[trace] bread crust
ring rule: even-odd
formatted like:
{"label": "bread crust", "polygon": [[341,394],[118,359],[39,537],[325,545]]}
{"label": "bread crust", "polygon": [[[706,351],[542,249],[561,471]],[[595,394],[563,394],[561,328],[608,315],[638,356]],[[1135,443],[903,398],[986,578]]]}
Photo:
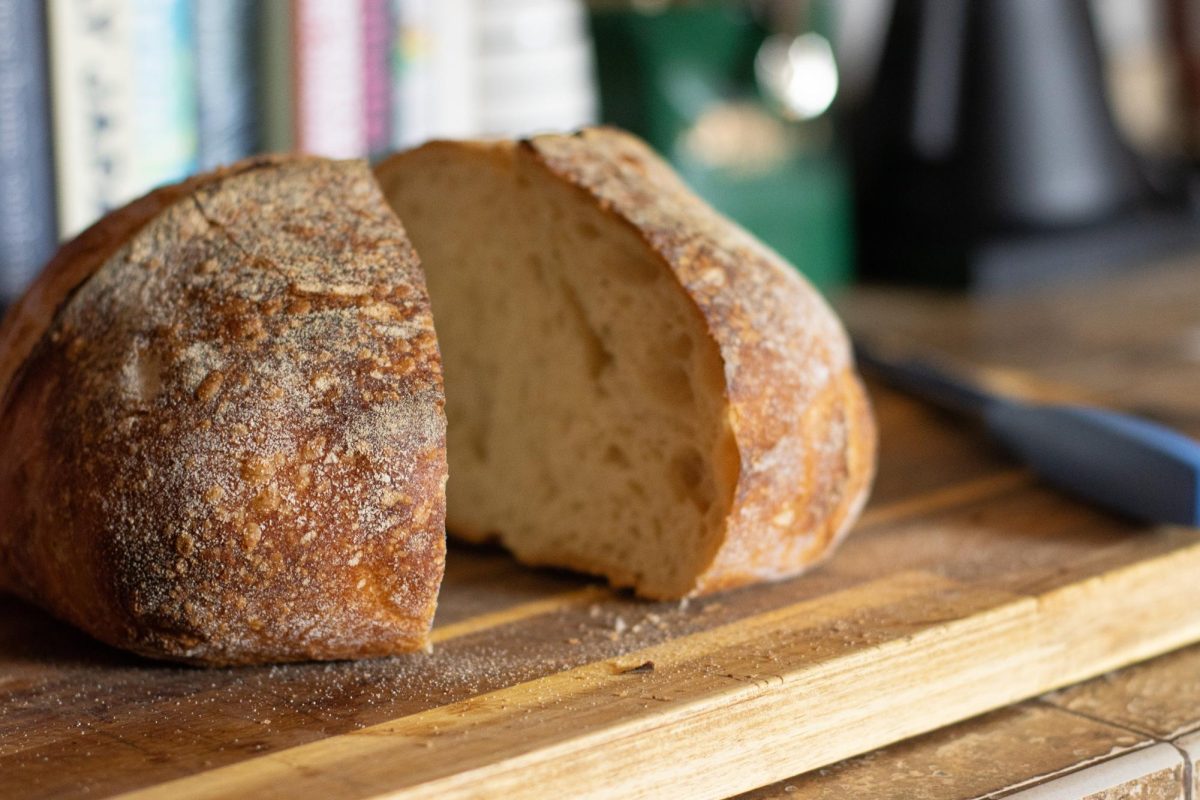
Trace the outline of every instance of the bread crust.
{"label": "bread crust", "polygon": [[445,425],[441,367],[423,276],[415,253],[364,164],[305,157],[255,158],[153,193],[110,215],[64,247],[0,328],[0,584],[108,643],[147,655],[209,665],[386,655],[426,647],[444,564]]}
{"label": "bread crust", "polygon": [[[522,142],[521,146],[555,176],[588,193],[600,207],[634,229],[668,268],[698,310],[720,352],[724,368],[728,425],[736,445],[738,477],[723,536],[688,594],[699,594],[795,575],[828,555],[853,524],[865,502],[875,473],[877,434],[868,399],[856,374],[847,335],[837,317],[818,292],[779,256],[696,197],[667,165],[640,140],[617,129],[589,128],[572,135],[544,135]],[[640,595],[655,598],[678,597],[679,591],[644,583],[633,586]]]}

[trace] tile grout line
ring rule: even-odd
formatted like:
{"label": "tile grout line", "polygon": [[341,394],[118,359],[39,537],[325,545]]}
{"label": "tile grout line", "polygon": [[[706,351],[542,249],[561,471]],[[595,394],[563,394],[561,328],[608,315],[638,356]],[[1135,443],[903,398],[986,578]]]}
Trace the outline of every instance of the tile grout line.
{"label": "tile grout line", "polygon": [[[1156,739],[1117,754],[1099,758],[1084,762],[1023,781],[974,800],[1006,800],[1033,789],[1044,786],[1052,782],[1072,777],[1096,768],[1102,767],[1114,761],[1127,757],[1147,752],[1164,744],[1168,745],[1178,752],[1179,748],[1175,747],[1170,743]],[[1189,787],[1184,786],[1185,792],[1183,800],[1192,800]],[[1097,797],[1094,793],[1079,798],[1082,800]],[[1188,773],[1188,762],[1184,757],[1184,771]],[[1076,716],[1094,719],[1081,714]],[[1115,784],[1111,789],[1122,784]]]}
{"label": "tile grout line", "polygon": [[[1107,719],[1072,709],[1066,708],[1044,700],[1042,696],[1030,698],[1030,702],[1036,702],[1052,708],[1135,733],[1153,738],[1156,742],[1171,743],[1186,736],[1200,733],[1200,724],[1187,727],[1173,731],[1169,734],[1161,735],[1149,730],[1138,729],[1126,723]],[[1071,687],[1067,686],[1052,691],[1060,691]],[[1135,666],[1143,661],[1130,664],[1130,667]],[[1160,655],[1166,655],[1173,651],[1168,651]]]}
{"label": "tile grout line", "polygon": [[1143,751],[1155,746],[1156,742],[1133,747],[1119,754],[1085,759],[1078,763],[1039,775],[1033,776],[983,795],[979,795],[969,800],[1004,800],[1020,792],[1040,786],[1059,779],[1067,777],[1104,764],[1112,760]]}
{"label": "tile grout line", "polygon": [[1193,767],[1192,759],[1189,753],[1172,741],[1171,746],[1175,748],[1180,754],[1183,760],[1184,796],[1185,800],[1194,800]]}
{"label": "tile grout line", "polygon": [[[1195,800],[1193,781],[1193,763],[1190,755],[1176,744],[1176,740],[1187,733],[1180,733],[1172,739],[1165,738],[1154,732],[1139,729],[1124,723],[1106,719],[1090,714],[1056,705],[1039,697],[1032,701],[1044,706],[1076,716],[1150,738],[1153,742],[1145,746],[1135,748],[1127,752],[1136,752],[1160,744],[1166,744],[1173,748],[1181,757],[1183,769],[1183,787],[1185,800]],[[1122,757],[1129,753],[1122,753],[1094,762],[1074,771],[1079,772],[1099,764]]]}
{"label": "tile grout line", "polygon": [[1152,731],[1136,728],[1126,723],[1109,720],[1089,713],[1063,707],[1045,700],[1041,697],[1035,697],[1032,701],[1062,712],[1120,729],[1141,736],[1149,737],[1155,742],[1170,742]]}

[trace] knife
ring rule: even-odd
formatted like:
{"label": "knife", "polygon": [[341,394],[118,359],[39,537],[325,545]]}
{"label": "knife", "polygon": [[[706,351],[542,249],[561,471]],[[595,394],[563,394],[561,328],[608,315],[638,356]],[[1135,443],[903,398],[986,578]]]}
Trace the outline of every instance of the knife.
{"label": "knife", "polygon": [[930,361],[912,357],[892,358],[861,342],[855,342],[856,358],[863,369],[886,383],[944,409],[979,419],[991,436],[1045,481],[1098,506],[1147,522],[1200,526],[1200,442],[1172,429],[1138,417],[1092,406],[1036,403],[997,393]]}

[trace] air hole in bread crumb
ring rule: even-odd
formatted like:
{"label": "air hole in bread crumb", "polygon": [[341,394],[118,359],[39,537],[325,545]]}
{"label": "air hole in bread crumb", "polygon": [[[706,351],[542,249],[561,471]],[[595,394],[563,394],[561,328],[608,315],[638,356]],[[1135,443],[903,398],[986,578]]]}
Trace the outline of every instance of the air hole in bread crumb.
{"label": "air hole in bread crumb", "polygon": [[530,253],[528,256],[528,262],[537,281],[543,286],[549,285],[546,275],[546,267],[544,262],[540,256],[536,253]]}
{"label": "air hole in bread crumb", "polygon": [[673,364],[657,370],[649,371],[644,374],[646,388],[656,397],[664,402],[673,406],[692,405],[696,400],[689,373],[681,366]]}
{"label": "air hole in bread crumb", "polygon": [[619,467],[623,469],[627,469],[632,465],[624,450],[616,444],[609,444],[605,450],[603,457],[605,462]]}
{"label": "air hole in bread crumb", "polygon": [[479,461],[485,463],[489,461],[490,457],[490,451],[488,441],[488,434],[487,429],[481,426],[472,430],[469,439],[472,452]]}
{"label": "air hole in bread crumb", "polygon": [[703,513],[712,505],[712,487],[704,471],[704,462],[700,454],[694,447],[689,446],[681,449],[673,456],[670,466],[672,488],[678,501],[691,500]]}
{"label": "air hole in bread crumb", "polygon": [[670,352],[672,356],[681,359],[689,358],[694,348],[693,340],[685,333],[680,333],[672,339],[670,345]]}
{"label": "air hole in bread crumb", "polygon": [[629,283],[643,285],[653,283],[661,277],[664,270],[660,264],[640,254],[632,255],[625,257],[616,257],[611,262],[611,271],[619,278]]}
{"label": "air hole in bread crumb", "polygon": [[577,328],[585,350],[584,354],[589,376],[594,380],[598,380],[602,373],[614,363],[613,355],[605,347],[601,336],[589,321],[584,308],[575,290],[563,281],[561,285],[572,320]]}

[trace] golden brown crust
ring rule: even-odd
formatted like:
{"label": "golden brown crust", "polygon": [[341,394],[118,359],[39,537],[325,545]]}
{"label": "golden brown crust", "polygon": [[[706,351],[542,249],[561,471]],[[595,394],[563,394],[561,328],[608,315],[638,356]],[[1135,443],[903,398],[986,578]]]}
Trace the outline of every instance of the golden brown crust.
{"label": "golden brown crust", "polygon": [[208,664],[373,656],[425,646],[444,563],[444,487],[446,476],[441,369],[424,282],[415,254],[363,163],[306,158],[257,159],[157,192],[110,216],[64,249],[0,328],[0,453],[0,583],[110,643],[149,655]]}
{"label": "golden brown crust", "polygon": [[[778,256],[694,196],[670,169],[640,140],[614,129],[594,128],[571,135],[538,136],[524,144],[553,174],[591,194],[599,205],[632,225],[668,265],[703,317],[724,361],[729,423],[737,446],[740,471],[726,533],[707,570],[696,579],[695,594],[796,574],[828,553],[853,523],[866,499],[875,468],[876,434],[866,395],[854,371],[847,337],[837,318],[819,294]],[[658,596],[653,587],[636,587],[640,594]]]}

